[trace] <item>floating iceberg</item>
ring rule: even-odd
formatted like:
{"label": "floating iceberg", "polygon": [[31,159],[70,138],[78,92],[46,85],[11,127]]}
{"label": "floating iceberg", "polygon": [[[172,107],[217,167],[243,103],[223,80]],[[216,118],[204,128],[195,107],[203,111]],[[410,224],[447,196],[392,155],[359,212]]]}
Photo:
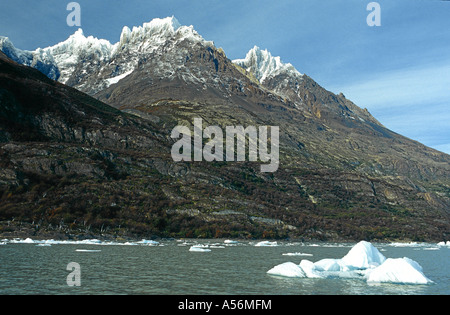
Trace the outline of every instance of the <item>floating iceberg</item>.
{"label": "floating iceberg", "polygon": [[290,262],[287,262],[276,266],[267,272],[269,274],[279,276],[287,277],[304,278],[306,277],[306,275],[302,268],[294,263]]}
{"label": "floating iceberg", "polygon": [[224,240],[224,243],[227,244],[237,244],[240,242],[233,240]]}
{"label": "floating iceberg", "polygon": [[150,240],[146,240],[144,239],[136,243],[142,245],[155,246],[160,245],[160,243],[156,241]]}
{"label": "floating iceberg", "polygon": [[333,259],[329,258],[320,260],[314,263],[308,260],[302,260],[298,266],[291,262],[278,265],[268,271],[268,274],[287,277],[304,278],[355,278],[364,280],[370,283],[380,283],[384,282],[406,284],[429,284],[434,283],[424,275],[422,268],[418,263],[408,258],[394,259],[388,259],[377,250],[371,243],[363,241],[357,244],[341,259]]}
{"label": "floating iceberg", "polygon": [[315,270],[320,271],[341,271],[362,270],[376,267],[382,264],[386,260],[385,256],[378,251],[372,244],[368,242],[362,241],[354,246],[342,259],[323,259],[315,263],[314,264]]}
{"label": "floating iceberg", "polygon": [[154,241],[150,240],[142,240],[138,242],[122,242],[106,241],[102,241],[97,239],[75,240],[55,240],[51,239],[47,240],[32,240],[31,238],[21,239],[17,239],[10,240],[4,240],[5,244],[7,243],[16,244],[36,244],[36,246],[65,245],[110,245],[119,246],[126,245],[135,246],[139,245],[146,246],[153,246],[160,245],[159,242]]}
{"label": "floating iceberg", "polygon": [[411,284],[429,284],[434,282],[429,279],[423,274],[422,267],[416,262],[406,257],[405,258],[391,259],[387,259],[383,264],[376,268],[370,271],[367,276],[367,282],[372,283],[388,283]]}
{"label": "floating iceberg", "polygon": [[425,247],[427,248],[423,248],[423,250],[438,250],[441,248],[437,247]]}
{"label": "floating iceberg", "polygon": [[389,246],[396,247],[420,247],[424,245],[423,243],[411,242],[407,243],[395,242],[394,243],[390,243]]}
{"label": "floating iceberg", "polygon": [[275,240],[275,242],[266,241],[262,241],[254,245],[257,247],[267,247],[278,246],[278,244]]}
{"label": "floating iceberg", "polygon": [[190,247],[189,251],[192,252],[211,252],[211,249],[208,248],[208,246],[202,245],[194,245]]}
{"label": "floating iceberg", "polygon": [[362,241],[356,245],[349,251],[347,255],[342,258],[342,263],[352,269],[365,269],[375,267],[380,265],[386,260],[385,256],[380,253],[378,249],[374,247],[370,242]]}

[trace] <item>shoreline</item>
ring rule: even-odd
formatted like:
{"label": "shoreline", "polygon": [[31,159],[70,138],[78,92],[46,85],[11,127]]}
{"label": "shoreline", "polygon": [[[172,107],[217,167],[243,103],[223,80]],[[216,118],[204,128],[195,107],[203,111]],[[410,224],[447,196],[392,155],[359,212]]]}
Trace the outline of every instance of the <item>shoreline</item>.
{"label": "shoreline", "polygon": [[[0,221],[0,240],[5,239],[25,239],[29,238],[35,240],[77,241],[90,240],[94,239],[107,242],[131,242],[144,239],[149,240],[173,240],[177,239],[190,240],[203,240],[207,239],[216,240],[225,240],[225,239],[241,241],[286,241],[307,243],[312,242],[337,243],[357,243],[363,239],[349,239],[343,237],[318,239],[306,236],[281,238],[262,238],[249,235],[238,237],[226,236],[214,238],[215,237],[189,237],[177,235],[160,235],[153,233],[127,233],[125,228],[121,233],[110,233],[98,231],[91,231],[87,232],[59,229],[61,228],[37,228],[32,223],[24,222]],[[364,239],[366,241],[377,243],[402,243],[406,244],[413,243],[429,243],[434,244],[449,241],[445,239],[423,239],[417,240],[408,238],[402,239],[395,239],[391,238],[377,239]]]}

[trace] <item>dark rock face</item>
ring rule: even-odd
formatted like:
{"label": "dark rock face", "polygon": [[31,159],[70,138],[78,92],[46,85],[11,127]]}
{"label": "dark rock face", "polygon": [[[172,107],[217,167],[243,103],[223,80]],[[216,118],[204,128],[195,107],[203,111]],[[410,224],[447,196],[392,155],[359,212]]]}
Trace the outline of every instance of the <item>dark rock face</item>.
{"label": "dark rock face", "polygon": [[[447,240],[450,230],[450,157],[388,130],[367,112],[340,95],[331,94],[308,77],[282,73],[269,77],[262,84],[250,73],[230,61],[223,52],[207,42],[180,38],[175,35],[151,51],[127,52],[126,47],[105,65],[89,67],[88,76],[82,76],[84,67],[81,63],[66,83],[95,97],[90,97],[76,90],[50,80],[34,70],[20,66],[1,55],[0,66],[0,181],[1,195],[0,220],[18,220],[39,225],[30,229],[37,233],[58,231],[64,235],[93,232],[115,235],[154,235],[184,237],[292,237],[327,240],[393,239],[414,240]],[[208,126],[280,126],[280,168],[275,174],[260,173],[259,163],[243,162],[209,162],[175,163],[169,154],[173,141],[169,136],[175,125],[191,126],[197,116]],[[106,81],[124,73],[125,60],[133,60],[135,69],[119,81]],[[94,59],[86,58],[88,64],[96,64]],[[10,232],[5,224],[4,234]]]}

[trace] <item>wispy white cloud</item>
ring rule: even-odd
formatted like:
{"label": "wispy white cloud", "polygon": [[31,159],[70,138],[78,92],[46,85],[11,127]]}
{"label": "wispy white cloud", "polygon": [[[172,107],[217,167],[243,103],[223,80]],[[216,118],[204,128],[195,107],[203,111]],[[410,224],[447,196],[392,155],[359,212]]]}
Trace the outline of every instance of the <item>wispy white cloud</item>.
{"label": "wispy white cloud", "polygon": [[424,66],[416,68],[402,69],[382,73],[378,73],[375,77],[370,78],[366,81],[354,83],[346,86],[335,87],[332,89],[339,89],[354,100],[361,106],[366,106],[376,110],[393,107],[409,107],[415,105],[427,103],[440,103],[447,100],[450,101],[450,61],[443,64],[428,66]]}
{"label": "wispy white cloud", "polygon": [[365,107],[383,124],[394,131],[442,151],[450,154],[450,75],[450,61],[428,65],[422,65],[411,68],[379,73],[361,82],[348,83],[344,86],[336,86],[330,89],[335,92],[342,92],[351,100],[361,107]]}

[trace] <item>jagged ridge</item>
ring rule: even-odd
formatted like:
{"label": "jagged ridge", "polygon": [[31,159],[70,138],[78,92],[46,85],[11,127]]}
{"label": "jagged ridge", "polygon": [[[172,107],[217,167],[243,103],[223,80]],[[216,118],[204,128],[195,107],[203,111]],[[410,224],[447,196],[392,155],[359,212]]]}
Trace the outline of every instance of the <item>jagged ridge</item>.
{"label": "jagged ridge", "polygon": [[266,50],[261,50],[258,46],[254,46],[246,55],[245,59],[237,59],[232,61],[252,74],[262,83],[266,83],[265,82],[269,77],[273,77],[282,73],[288,73],[294,76],[302,77],[302,75],[292,64],[288,63],[283,63],[280,57],[273,57],[271,53]]}

